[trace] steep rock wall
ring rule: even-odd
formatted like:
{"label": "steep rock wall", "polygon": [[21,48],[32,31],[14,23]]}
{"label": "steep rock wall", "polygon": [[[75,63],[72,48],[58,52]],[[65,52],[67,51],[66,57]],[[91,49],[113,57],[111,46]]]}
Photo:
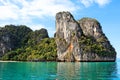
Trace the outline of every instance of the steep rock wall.
{"label": "steep rock wall", "polygon": [[63,61],[115,61],[116,57],[116,54],[115,49],[114,49],[105,35],[102,31],[102,28],[100,24],[97,20],[90,18],[82,18],[81,20],[77,21],[74,19],[70,12],[60,12],[56,14],[56,32],[55,39],[56,37],[57,50],[58,60]]}
{"label": "steep rock wall", "polygon": [[79,51],[79,47],[78,38],[82,35],[82,31],[80,27],[79,26],[79,25],[74,19],[72,15],[68,12],[62,12],[64,13],[59,12],[61,13],[57,13],[56,18],[56,39],[58,56],[58,60],[67,61],[71,61],[78,60],[80,59],[79,55],[80,55]]}

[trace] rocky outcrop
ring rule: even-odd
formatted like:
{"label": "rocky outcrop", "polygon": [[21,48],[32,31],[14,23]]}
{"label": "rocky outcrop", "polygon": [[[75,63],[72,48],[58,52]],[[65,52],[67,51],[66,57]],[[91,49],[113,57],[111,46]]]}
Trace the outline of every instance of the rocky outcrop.
{"label": "rocky outcrop", "polygon": [[14,46],[10,43],[12,43],[10,39],[10,36],[8,35],[3,35],[5,36],[1,36],[0,39],[0,56],[4,55],[6,52],[11,51],[11,50]]}
{"label": "rocky outcrop", "polygon": [[9,52],[15,49],[26,46],[31,45],[33,46],[33,42],[34,44],[34,45],[38,43],[43,39],[45,38],[49,38],[47,30],[43,28],[39,30],[33,31],[29,28],[26,26],[22,25],[18,26],[12,25],[6,25],[5,27],[1,27],[0,30],[0,57],[1,57],[8,52]]}
{"label": "rocky outcrop", "polygon": [[[96,19],[88,18],[83,18],[77,22],[79,23],[79,24],[82,29],[83,33],[83,35],[80,39],[79,41],[80,43],[78,44],[82,47],[80,47],[82,51],[81,53],[83,53],[82,57],[81,57],[83,61],[115,61],[116,57],[116,54],[115,49],[114,49],[105,35],[102,30],[102,28],[100,24]],[[80,41],[82,41],[83,39],[83,42]],[[85,42],[87,43],[84,43]]]}
{"label": "rocky outcrop", "polygon": [[103,34],[102,29],[100,24],[97,20],[90,18],[83,18],[77,22],[79,23],[79,24],[82,29],[84,35],[87,36],[91,36],[95,38],[95,39],[100,38]]}
{"label": "rocky outcrop", "polygon": [[56,37],[57,50],[58,60],[63,61],[115,61],[116,57],[116,53],[115,50],[110,43],[103,32],[102,33],[102,28],[100,24],[97,20],[90,18],[82,18],[81,20],[77,21],[74,19],[70,12],[60,12],[56,14],[56,30],[55,39]]}
{"label": "rocky outcrop", "polygon": [[29,32],[33,31],[31,30],[25,26],[21,25],[21,26],[7,25],[4,27],[0,28],[0,57],[4,55],[6,53],[16,48],[20,47],[25,44],[24,39],[25,41],[25,37]]}
{"label": "rocky outcrop", "polygon": [[79,46],[78,40],[81,35],[82,35],[82,31],[80,27],[79,26],[79,25],[74,19],[72,15],[68,12],[65,12],[61,13],[61,12],[57,14],[56,17],[56,38],[57,48],[58,48],[57,50],[58,54],[57,52],[58,56],[58,60],[62,60],[63,61],[65,60],[70,61],[74,61],[75,59],[79,60],[79,54],[80,56],[79,49],[80,49]]}
{"label": "rocky outcrop", "polygon": [[32,33],[30,36],[30,39],[28,40],[35,42],[34,46],[35,45],[38,44],[41,40],[45,38],[49,38],[47,30],[43,28],[39,29],[41,30],[36,30],[33,32]]}

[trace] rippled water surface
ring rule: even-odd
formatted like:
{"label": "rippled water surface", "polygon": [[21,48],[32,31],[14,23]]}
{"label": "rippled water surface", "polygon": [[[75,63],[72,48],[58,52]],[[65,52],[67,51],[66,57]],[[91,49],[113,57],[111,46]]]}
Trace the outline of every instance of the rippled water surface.
{"label": "rippled water surface", "polygon": [[120,62],[118,61],[114,62],[0,62],[0,80],[120,80]]}

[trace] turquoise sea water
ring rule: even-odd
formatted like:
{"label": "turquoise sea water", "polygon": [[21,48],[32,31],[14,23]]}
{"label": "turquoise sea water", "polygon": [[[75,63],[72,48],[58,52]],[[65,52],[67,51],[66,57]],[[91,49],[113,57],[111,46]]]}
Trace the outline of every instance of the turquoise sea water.
{"label": "turquoise sea water", "polygon": [[120,62],[118,61],[114,62],[0,62],[0,80],[120,80]]}

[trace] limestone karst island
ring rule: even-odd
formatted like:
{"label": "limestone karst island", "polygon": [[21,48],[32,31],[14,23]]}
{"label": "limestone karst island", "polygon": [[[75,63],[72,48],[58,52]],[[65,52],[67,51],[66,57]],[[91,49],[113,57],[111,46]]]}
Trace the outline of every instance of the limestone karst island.
{"label": "limestone karst island", "polygon": [[32,30],[28,27],[24,25],[14,26],[16,25],[5,25],[4,27],[0,27],[0,60],[4,60],[23,61],[115,61],[116,59],[116,52],[105,35],[102,30],[102,26],[100,24],[96,19],[88,18],[83,18],[77,21],[74,18],[70,12],[60,12],[56,14],[56,31],[54,37],[55,38],[50,38],[46,29],[42,29],[34,31]]}

